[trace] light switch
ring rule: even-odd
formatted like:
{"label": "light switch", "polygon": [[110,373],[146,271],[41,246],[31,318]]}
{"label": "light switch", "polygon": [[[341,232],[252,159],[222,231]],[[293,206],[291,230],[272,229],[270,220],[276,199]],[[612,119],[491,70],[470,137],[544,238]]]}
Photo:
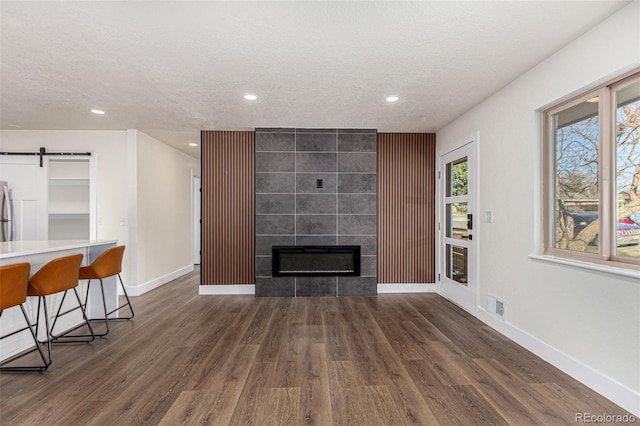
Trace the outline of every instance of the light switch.
{"label": "light switch", "polygon": [[486,210],[484,212],[484,222],[487,223],[492,223],[492,211]]}

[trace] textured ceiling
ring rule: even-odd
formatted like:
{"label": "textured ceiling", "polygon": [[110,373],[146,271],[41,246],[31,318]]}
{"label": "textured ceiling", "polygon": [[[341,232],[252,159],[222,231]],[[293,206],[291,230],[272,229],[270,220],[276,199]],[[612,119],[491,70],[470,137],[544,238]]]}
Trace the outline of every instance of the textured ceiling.
{"label": "textured ceiling", "polygon": [[[190,2],[175,1],[103,2],[28,2],[3,0],[0,4],[1,67],[0,128],[121,130],[135,128],[197,157],[200,149],[187,147],[188,142],[199,142],[199,130],[245,130],[257,127],[329,127],[376,128],[381,131],[434,132],[628,3],[624,1],[499,1],[347,2]],[[244,93],[254,93],[260,98],[252,103],[243,99]],[[397,103],[386,103],[383,98],[391,94],[401,97]],[[89,113],[91,107],[106,110],[104,117]]]}

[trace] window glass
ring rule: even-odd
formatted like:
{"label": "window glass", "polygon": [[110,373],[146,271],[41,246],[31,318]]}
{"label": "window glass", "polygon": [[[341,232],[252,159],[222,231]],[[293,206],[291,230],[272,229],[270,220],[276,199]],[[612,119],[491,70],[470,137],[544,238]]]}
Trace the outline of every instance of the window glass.
{"label": "window glass", "polygon": [[614,93],[615,105],[615,125],[614,132],[615,136],[616,192],[617,199],[616,208],[615,252],[617,256],[636,258],[640,258],[640,137],[640,82],[636,82],[622,88]]}
{"label": "window glass", "polygon": [[466,286],[468,283],[468,253],[467,248],[448,244],[446,246],[446,266],[447,264],[446,275],[448,278]]}
{"label": "window glass", "polygon": [[599,134],[599,119],[598,115],[599,97],[594,97],[552,115],[551,119],[554,156],[554,178],[553,187],[554,211],[552,241],[555,248],[584,252],[598,253],[599,207],[599,180],[598,167],[600,147]]}
{"label": "window glass", "polygon": [[468,162],[466,157],[452,163],[448,163],[446,167],[447,179],[447,197],[458,196],[464,196],[468,194]]}
{"label": "window glass", "polygon": [[469,239],[469,234],[467,218],[468,212],[468,207],[467,203],[446,203],[446,235],[448,238],[461,239]]}

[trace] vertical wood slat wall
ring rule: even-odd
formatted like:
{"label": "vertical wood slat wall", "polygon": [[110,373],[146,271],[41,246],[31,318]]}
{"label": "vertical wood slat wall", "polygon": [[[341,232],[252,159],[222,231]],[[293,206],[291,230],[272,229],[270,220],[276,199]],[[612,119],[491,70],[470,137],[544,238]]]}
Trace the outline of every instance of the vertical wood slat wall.
{"label": "vertical wood slat wall", "polygon": [[202,234],[201,275],[202,285],[255,284],[255,249],[254,228],[255,204],[254,171],[255,133],[251,131],[201,131],[202,182]]}
{"label": "vertical wood slat wall", "polygon": [[436,170],[435,151],[435,134],[425,133],[378,133],[378,283],[435,283],[435,174]]}

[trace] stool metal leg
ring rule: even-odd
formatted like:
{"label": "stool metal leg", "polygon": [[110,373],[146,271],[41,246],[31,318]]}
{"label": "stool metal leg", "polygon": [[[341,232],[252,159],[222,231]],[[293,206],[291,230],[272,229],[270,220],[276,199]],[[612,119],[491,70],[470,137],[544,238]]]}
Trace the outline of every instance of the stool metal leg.
{"label": "stool metal leg", "polygon": [[[27,324],[27,327],[20,329],[1,337],[0,340],[28,329],[35,343],[35,348],[27,351],[16,356],[11,357],[0,364],[0,371],[5,371],[24,372],[33,371],[44,372],[51,364],[51,357],[50,344],[49,347],[49,360],[46,359],[36,335],[33,329],[33,326],[28,317],[23,305],[21,303],[20,307],[24,318]],[[44,364],[35,366],[17,366],[7,365],[37,350],[43,363]],[[0,318],[2,315],[3,311],[0,311]]]}
{"label": "stool metal leg", "polygon": [[[106,306],[106,302],[105,300],[103,280],[99,279],[103,299],[103,303],[105,315],[105,318],[95,318],[90,321],[107,320],[105,321],[127,320],[132,319],[135,315],[134,311],[122,280],[120,274],[116,274],[118,278],[126,300],[126,303],[123,304],[112,310],[107,313]],[[125,317],[125,316],[114,318],[108,318],[108,316],[118,311],[128,306],[130,311],[130,315]],[[107,325],[107,333],[108,331],[108,323]]]}
{"label": "stool metal leg", "polygon": [[[78,303],[78,307],[69,310],[63,313],[60,313],[66,292],[61,302],[52,327],[48,329],[53,343],[89,343],[95,339],[95,335],[86,314],[85,306],[82,302],[76,287],[72,289]],[[78,308],[81,310],[84,322],[60,334],[56,335],[54,333],[55,324],[59,316],[66,314]],[[86,325],[88,328],[90,334],[80,334],[70,335],[68,334]],[[84,339],[76,340],[79,338],[85,338],[85,337],[90,339]],[[45,299],[44,304],[46,311],[46,301]]]}
{"label": "stool metal leg", "polygon": [[[96,336],[102,337],[107,335],[110,331],[109,326],[109,320],[108,315],[113,312],[107,312],[106,301],[102,279],[99,279],[100,283],[100,288],[102,297],[102,301],[104,316],[104,318],[93,318],[88,321],[97,321],[104,320],[105,324],[105,333],[96,333],[94,332]],[[88,300],[89,289],[91,284],[92,280],[89,280],[87,286],[87,300]]]}
{"label": "stool metal leg", "polygon": [[[119,280],[126,300],[126,303],[123,304],[117,308],[109,312],[108,314],[110,314],[124,308],[128,306],[130,311],[130,316],[114,318],[112,320],[132,319],[135,315],[134,311],[124,285],[121,277],[120,274],[117,274]],[[100,280],[101,282],[101,286],[102,284],[102,280]]]}

